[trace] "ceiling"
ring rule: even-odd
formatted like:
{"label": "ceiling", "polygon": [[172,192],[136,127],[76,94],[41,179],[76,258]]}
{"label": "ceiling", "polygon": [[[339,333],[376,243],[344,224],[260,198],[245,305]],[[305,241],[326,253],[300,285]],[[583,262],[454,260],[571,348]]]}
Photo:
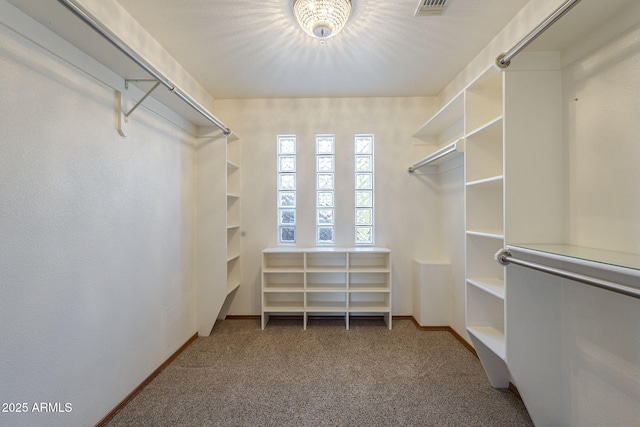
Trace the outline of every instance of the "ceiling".
{"label": "ceiling", "polygon": [[[323,43],[305,33],[293,17],[293,0],[116,0],[216,99],[243,98],[363,97],[374,96],[436,96],[475,57],[522,8],[529,0],[451,0],[444,14],[436,17],[414,17],[420,0],[352,0],[352,14],[343,31]],[[140,69],[55,0],[8,0],[44,25],[126,78],[141,78]]]}
{"label": "ceiling", "polygon": [[189,72],[216,98],[343,97],[370,96],[422,96],[437,95],[481,50],[529,0],[451,0],[444,15],[436,17],[414,17],[419,0],[352,0],[353,8],[351,18],[341,33],[323,43],[305,34],[294,19],[291,0],[118,0],[121,5]]}

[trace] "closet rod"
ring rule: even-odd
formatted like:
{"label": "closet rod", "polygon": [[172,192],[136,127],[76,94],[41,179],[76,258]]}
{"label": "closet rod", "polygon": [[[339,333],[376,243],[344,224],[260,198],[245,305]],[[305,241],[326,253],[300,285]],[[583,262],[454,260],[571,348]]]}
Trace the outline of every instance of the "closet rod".
{"label": "closet rod", "polygon": [[581,0],[568,0],[559,7],[540,24],[515,45],[507,52],[500,55],[496,58],[496,65],[500,68],[506,68],[510,65],[510,61],[527,46],[552,25],[578,3]]}
{"label": "closet rod", "polygon": [[501,265],[506,266],[510,264],[514,264],[546,273],[575,281],[610,291],[640,299],[640,289],[635,288],[579,274],[519,259],[513,257],[511,253],[507,250],[503,250],[496,255],[496,259]]}
{"label": "closet rod", "polygon": [[421,160],[408,168],[408,173],[414,173],[418,169],[429,164],[454,152],[459,151],[458,147],[457,147],[456,143],[453,143],[441,150],[439,150]]}
{"label": "closet rod", "polygon": [[99,20],[75,0],[59,0],[57,1],[68,9],[123,53],[185,102],[217,127],[222,130],[225,135],[229,135],[233,132],[196,101],[174,85],[156,69],[145,60],[128,45],[100,22]]}

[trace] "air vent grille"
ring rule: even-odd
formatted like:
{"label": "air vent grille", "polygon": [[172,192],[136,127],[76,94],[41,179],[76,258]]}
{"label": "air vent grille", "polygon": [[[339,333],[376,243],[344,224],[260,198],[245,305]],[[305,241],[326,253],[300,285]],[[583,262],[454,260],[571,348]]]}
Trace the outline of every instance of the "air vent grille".
{"label": "air vent grille", "polygon": [[450,2],[450,0],[420,0],[416,11],[414,16],[435,16],[442,15]]}

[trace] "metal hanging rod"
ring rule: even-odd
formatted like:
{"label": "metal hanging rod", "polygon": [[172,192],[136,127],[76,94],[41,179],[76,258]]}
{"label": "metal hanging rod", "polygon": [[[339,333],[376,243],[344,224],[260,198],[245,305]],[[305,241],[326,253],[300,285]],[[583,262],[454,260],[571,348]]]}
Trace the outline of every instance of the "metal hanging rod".
{"label": "metal hanging rod", "polygon": [[414,173],[418,169],[422,167],[430,164],[450,154],[464,151],[463,145],[461,144],[462,140],[458,140],[440,149],[416,163],[408,168],[408,173]]}
{"label": "metal hanging rod", "polygon": [[496,65],[500,68],[506,68],[510,65],[510,61],[527,46],[565,14],[581,0],[568,0],[559,7],[540,24],[527,35],[518,43],[505,53],[503,53],[496,58]]}
{"label": "metal hanging rod", "polygon": [[74,0],[59,0],[57,1],[68,9],[103,37],[124,54],[141,67],[158,81],[184,101],[217,127],[227,136],[231,134],[231,130],[196,101],[178,88],[115,34],[102,24],[98,19],[82,6]]}
{"label": "metal hanging rod", "polygon": [[640,299],[640,289],[612,282],[551,267],[536,263],[514,258],[510,252],[505,249],[496,254],[496,259],[501,265],[506,266],[510,264],[514,264],[546,273],[575,281],[610,291]]}

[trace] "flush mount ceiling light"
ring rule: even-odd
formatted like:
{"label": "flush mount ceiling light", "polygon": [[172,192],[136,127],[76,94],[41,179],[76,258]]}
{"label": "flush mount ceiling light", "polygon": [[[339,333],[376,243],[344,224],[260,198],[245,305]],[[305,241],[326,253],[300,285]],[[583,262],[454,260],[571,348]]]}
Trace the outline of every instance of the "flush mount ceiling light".
{"label": "flush mount ceiling light", "polygon": [[344,26],[350,15],[351,11],[351,0],[294,0],[294,13],[299,23],[305,32],[314,37],[325,39],[339,33]]}

